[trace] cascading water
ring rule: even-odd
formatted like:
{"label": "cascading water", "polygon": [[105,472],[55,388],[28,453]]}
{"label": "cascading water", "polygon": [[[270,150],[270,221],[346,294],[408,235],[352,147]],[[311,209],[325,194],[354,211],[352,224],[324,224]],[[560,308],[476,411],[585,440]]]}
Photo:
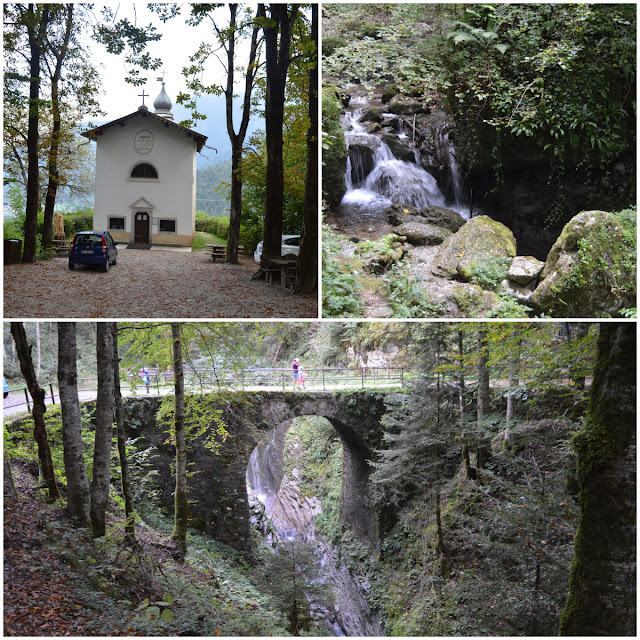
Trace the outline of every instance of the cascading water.
{"label": "cascading water", "polygon": [[415,138],[415,126],[391,114],[382,114],[385,118],[396,119],[396,138],[407,145],[407,156],[413,155],[413,162],[396,158],[390,148],[379,135],[367,132],[366,127],[360,122],[363,112],[362,107],[344,114],[343,121],[345,140],[349,151],[345,179],[347,190],[340,205],[344,216],[356,216],[371,222],[378,221],[383,210],[392,204],[403,204],[421,208],[432,206],[445,207],[456,211],[467,220],[469,216],[468,208],[464,203],[462,177],[455,159],[452,141],[444,126],[434,126],[432,134],[437,141],[439,159],[446,171],[451,184],[452,199],[447,200],[434,176],[420,166],[420,155],[413,145],[408,143],[410,138]]}

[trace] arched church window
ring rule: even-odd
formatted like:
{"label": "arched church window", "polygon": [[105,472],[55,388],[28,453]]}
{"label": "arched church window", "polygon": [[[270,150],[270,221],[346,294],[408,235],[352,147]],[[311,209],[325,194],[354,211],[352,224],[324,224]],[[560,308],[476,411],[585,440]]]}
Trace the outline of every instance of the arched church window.
{"label": "arched church window", "polygon": [[155,168],[151,165],[147,163],[140,163],[135,166],[131,172],[131,178],[151,178],[156,179],[158,178],[158,174]]}

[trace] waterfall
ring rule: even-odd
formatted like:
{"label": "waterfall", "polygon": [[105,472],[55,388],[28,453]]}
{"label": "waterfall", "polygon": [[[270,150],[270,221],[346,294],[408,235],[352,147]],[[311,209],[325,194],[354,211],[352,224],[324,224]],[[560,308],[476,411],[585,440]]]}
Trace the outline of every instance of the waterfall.
{"label": "waterfall", "polygon": [[[464,204],[462,177],[454,155],[453,143],[449,136],[445,123],[439,123],[431,128],[439,163],[447,170],[452,188],[453,200],[448,203],[436,178],[420,166],[420,153],[412,146],[413,162],[397,159],[380,135],[367,132],[365,126],[359,121],[363,113],[363,108],[358,108],[351,112],[346,112],[343,117],[344,136],[348,149],[347,167],[345,177],[347,190],[341,203],[342,207],[349,207],[349,211],[372,216],[394,203],[411,205],[419,209],[430,206],[437,206],[455,210],[465,218],[469,217],[468,208]],[[404,119],[390,114],[382,114],[388,118],[397,118],[397,138],[406,143],[416,134]]]}

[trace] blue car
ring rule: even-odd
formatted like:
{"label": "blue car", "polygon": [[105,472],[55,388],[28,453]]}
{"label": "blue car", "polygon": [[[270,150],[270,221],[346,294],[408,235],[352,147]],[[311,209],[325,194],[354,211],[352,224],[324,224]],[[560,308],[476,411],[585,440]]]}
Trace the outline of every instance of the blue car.
{"label": "blue car", "polygon": [[111,264],[115,265],[117,260],[117,249],[114,241],[108,232],[93,231],[82,231],[75,234],[74,238],[71,245],[69,255],[69,269],[74,269],[76,264],[97,265],[101,266],[103,271],[107,272]]}
{"label": "blue car", "polygon": [[3,377],[3,398],[6,398],[9,394],[9,387],[7,383],[6,378]]}

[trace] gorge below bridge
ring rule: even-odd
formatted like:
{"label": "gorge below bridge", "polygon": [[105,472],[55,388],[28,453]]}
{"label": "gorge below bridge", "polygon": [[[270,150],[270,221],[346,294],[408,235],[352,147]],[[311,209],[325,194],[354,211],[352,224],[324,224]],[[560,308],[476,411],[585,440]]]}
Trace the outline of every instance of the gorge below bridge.
{"label": "gorge below bridge", "polygon": [[[340,503],[340,518],[344,526],[352,530],[355,536],[373,552],[377,549],[382,514],[376,512],[369,494],[370,461],[381,442],[383,431],[380,421],[385,411],[385,398],[396,391],[360,390],[340,392],[229,392],[224,394],[187,397],[187,430],[189,426],[189,402],[197,403],[198,411],[209,425],[188,446],[190,512],[192,526],[235,549],[248,559],[253,557],[249,501],[247,489],[247,470],[251,455],[261,443],[270,442],[269,484],[277,489],[283,477],[283,457],[285,436],[294,418],[302,416],[319,416],[325,418],[335,429],[343,444],[343,478]],[[129,438],[138,438],[136,448],[155,448],[154,468],[158,471],[162,504],[172,510],[174,485],[172,466],[175,455],[174,448],[168,438],[166,425],[159,424],[158,415],[161,399],[156,397],[137,397],[124,399],[125,419]],[[229,433],[224,441],[218,439],[219,449],[215,452],[206,444],[214,435],[217,425],[213,418],[217,412]]]}

